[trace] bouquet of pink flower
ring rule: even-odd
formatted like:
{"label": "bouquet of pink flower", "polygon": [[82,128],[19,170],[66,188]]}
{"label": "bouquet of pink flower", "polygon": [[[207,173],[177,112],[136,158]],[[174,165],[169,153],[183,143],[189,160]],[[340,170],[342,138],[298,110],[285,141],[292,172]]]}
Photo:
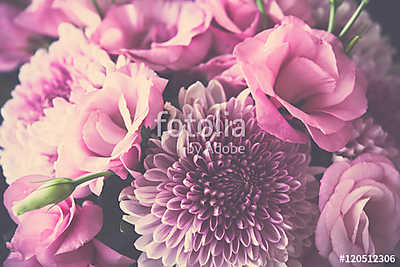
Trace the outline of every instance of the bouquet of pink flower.
{"label": "bouquet of pink flower", "polygon": [[1,111],[3,121],[0,130],[0,162],[8,188],[4,192],[4,206],[17,226],[15,232],[3,238],[9,251],[2,266],[9,267],[89,267],[129,266],[150,267],[302,267],[381,266],[400,263],[400,139],[399,124],[400,83],[398,67],[392,60],[394,51],[364,9],[369,1],[317,0],[28,0],[12,1],[0,0],[0,72],[19,68],[19,82]]}

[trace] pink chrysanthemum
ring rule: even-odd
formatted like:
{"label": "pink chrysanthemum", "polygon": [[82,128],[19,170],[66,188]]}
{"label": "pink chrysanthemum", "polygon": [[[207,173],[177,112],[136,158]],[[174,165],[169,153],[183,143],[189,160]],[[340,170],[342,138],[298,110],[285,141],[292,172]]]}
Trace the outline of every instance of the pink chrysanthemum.
{"label": "pink chrysanthemum", "polygon": [[[179,96],[181,111],[166,104],[171,118],[179,119],[184,126],[182,131],[164,132],[160,140],[151,139],[152,145],[145,160],[145,174],[136,177],[131,187],[124,188],[120,196],[120,206],[126,214],[123,219],[135,225],[135,231],[143,236],[136,241],[135,246],[144,252],[138,262],[144,266],[149,263],[167,266],[258,266],[270,266],[275,263],[281,266],[300,266],[296,258],[301,257],[303,246],[312,245],[308,242],[313,230],[316,208],[306,197],[311,196],[306,191],[315,179],[306,174],[309,168],[309,146],[284,142],[266,133],[257,125],[254,108],[245,94],[237,98],[231,98],[227,103],[222,87],[216,82],[211,82],[207,89],[199,83],[192,85],[187,91],[182,89]],[[220,132],[229,134],[223,136],[216,131],[207,137],[204,130],[193,133],[189,129],[196,126],[202,119],[206,119],[215,127],[220,124]],[[216,153],[217,146],[244,147],[243,153]],[[238,137],[230,132],[241,118],[245,123],[245,135]],[[189,117],[195,121],[188,122]],[[227,121],[234,123],[220,123]]]}

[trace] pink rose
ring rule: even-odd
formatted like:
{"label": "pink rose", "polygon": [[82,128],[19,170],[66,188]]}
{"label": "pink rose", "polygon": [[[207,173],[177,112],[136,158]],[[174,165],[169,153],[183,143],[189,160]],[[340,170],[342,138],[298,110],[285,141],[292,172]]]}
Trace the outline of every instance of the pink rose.
{"label": "pink rose", "polygon": [[303,143],[308,140],[307,131],[319,147],[331,152],[336,151],[344,146],[350,138],[352,133],[351,121],[359,117],[366,112],[367,106],[365,80],[352,61],[347,57],[341,44],[334,36],[324,31],[312,29],[302,21],[293,17],[289,17],[281,24],[272,29],[264,31],[252,38],[247,39],[236,47],[234,52],[256,103],[256,110],[258,122],[263,129],[275,136],[285,141]]}
{"label": "pink rose", "polygon": [[56,266],[60,267],[75,266],[86,266],[90,264],[95,264],[95,266],[111,266],[113,265],[96,264],[97,259],[103,259],[103,263],[110,262],[125,262],[125,265],[116,265],[119,266],[126,266],[133,261],[122,256],[102,244],[93,238],[99,232],[102,226],[102,212],[101,208],[89,201],[85,201],[81,207],[76,205],[72,197],[70,197],[51,208],[47,207],[38,210],[34,210],[17,217],[11,212],[11,208],[14,202],[22,200],[41,185],[40,181],[48,179],[48,177],[39,175],[33,175],[20,178],[10,185],[4,194],[4,205],[9,211],[11,217],[18,225],[11,242],[7,244],[11,251],[10,255],[4,263],[4,267],[31,266]]}
{"label": "pink rose", "polygon": [[[253,36],[267,25],[263,25],[263,18],[254,0],[197,0],[198,3],[204,6],[204,8],[212,11],[217,27],[212,26],[212,30],[214,34],[214,48],[218,54],[231,53],[235,45],[248,37]],[[267,18],[267,24],[271,26],[282,21],[284,16],[291,15],[296,16],[312,24],[311,9],[307,0],[264,0],[264,2]]]}
{"label": "pink rose", "polygon": [[41,42],[43,42],[39,36],[36,36],[31,32],[15,24],[14,19],[21,11],[19,8],[10,4],[1,2],[0,5],[0,26],[1,30],[0,41],[0,71],[8,71],[12,70],[22,63],[28,60],[32,55],[34,50],[39,47]]}
{"label": "pink rose", "polygon": [[[316,246],[320,254],[328,259],[332,266],[343,266],[339,261],[339,255],[345,254],[349,255],[354,254],[358,255],[369,254],[386,254],[391,252],[400,239],[400,174],[386,157],[374,154],[363,154],[351,162],[335,162],[327,169],[321,181],[319,197],[319,207],[321,212],[316,231]],[[348,265],[350,266],[369,266],[369,264],[359,265]]]}
{"label": "pink rose", "polygon": [[91,93],[83,97],[81,102],[76,107],[76,111],[70,118],[70,124],[65,133],[65,137],[58,149],[58,158],[55,164],[56,177],[78,177],[86,173],[91,173],[103,171],[110,169],[123,178],[127,177],[128,172],[133,172],[141,157],[141,151],[140,147],[142,126],[154,128],[158,114],[163,108],[162,93],[168,81],[161,78],[143,64],[128,63],[106,77],[102,89]]}
{"label": "pink rose", "polygon": [[144,62],[156,70],[163,70],[167,69],[178,70],[190,67],[202,61],[207,54],[211,41],[210,33],[207,31],[211,20],[211,14],[206,10],[201,8],[191,1],[171,1],[153,0],[150,5],[148,0],[137,0],[129,4],[111,7],[101,24],[92,35],[92,39],[101,46],[113,53],[124,54],[128,55],[137,61]]}

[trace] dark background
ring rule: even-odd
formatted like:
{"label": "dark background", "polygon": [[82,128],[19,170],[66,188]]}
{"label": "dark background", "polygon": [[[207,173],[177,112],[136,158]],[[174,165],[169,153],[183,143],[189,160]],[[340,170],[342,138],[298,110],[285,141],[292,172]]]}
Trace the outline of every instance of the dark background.
{"label": "dark background", "polygon": [[[134,249],[132,240],[136,237],[131,228],[127,227],[128,233],[120,234],[120,227],[118,220],[120,215],[117,197],[120,189],[128,184],[128,182],[124,182],[114,177],[107,182],[114,185],[111,187],[106,185],[102,197],[95,201],[102,205],[106,204],[104,223],[108,232],[102,231],[100,237],[110,246],[116,249],[126,255],[133,257],[137,257],[137,253]],[[400,52],[400,0],[371,0],[368,8],[369,12],[374,20],[381,24],[384,35],[389,36],[394,47]],[[9,240],[13,233],[15,226],[8,216],[4,206],[0,205],[0,266],[7,255],[7,251],[5,248],[5,240]],[[6,100],[10,98],[10,92],[17,83],[18,79],[18,71],[10,73],[0,73],[0,107],[4,104]],[[4,177],[0,176],[0,202],[3,203],[2,195],[6,187]],[[397,60],[400,57],[396,56]]]}

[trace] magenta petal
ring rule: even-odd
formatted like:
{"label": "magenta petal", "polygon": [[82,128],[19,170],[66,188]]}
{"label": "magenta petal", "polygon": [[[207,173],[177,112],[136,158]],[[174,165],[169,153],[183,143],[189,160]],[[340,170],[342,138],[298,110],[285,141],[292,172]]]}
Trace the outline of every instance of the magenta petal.
{"label": "magenta petal", "polygon": [[[41,210],[36,210],[25,214],[21,218],[19,224],[11,242],[13,247],[26,259],[31,257],[36,254],[36,250],[39,248],[45,248],[50,245],[53,240],[49,240],[49,238],[53,233],[59,219],[59,215],[57,214],[46,213]],[[61,229],[61,233],[62,231],[65,229]]]}
{"label": "magenta petal", "polygon": [[[121,155],[120,159],[123,165],[129,172],[133,173],[135,169],[140,161],[141,157],[141,148],[139,144],[140,143],[136,143],[134,144],[133,144],[130,150],[125,153]],[[121,176],[121,178],[123,178],[124,179],[125,178]]]}
{"label": "magenta petal", "polygon": [[347,121],[355,119],[363,115],[367,110],[368,105],[366,96],[365,91],[367,87],[365,79],[362,74],[363,73],[358,73],[356,79],[356,83],[353,91],[345,100],[338,104],[333,106],[322,109],[320,110],[323,112]]}
{"label": "magenta petal", "polygon": [[33,44],[30,43],[30,38],[34,38],[35,34],[28,30],[15,24],[14,21],[15,17],[22,11],[17,6],[10,2],[4,2],[4,1],[0,3],[0,24],[2,29],[2,33],[0,37],[0,71],[10,71],[16,67],[21,63],[28,60],[32,53]]}
{"label": "magenta petal", "polygon": [[[304,108],[308,110],[330,107],[338,104],[345,100],[353,91],[355,86],[356,80],[356,73],[357,73],[355,64],[345,55],[342,55],[343,51],[336,52],[336,58],[338,62],[339,78],[337,81],[335,92],[331,94],[323,95],[317,95],[308,100]],[[335,49],[339,51],[339,48]]]}
{"label": "magenta petal", "polygon": [[85,201],[82,206],[82,208],[78,209],[79,212],[75,216],[70,227],[69,225],[68,231],[63,234],[65,237],[62,243],[58,249],[56,254],[66,253],[77,249],[88,242],[93,239],[100,230],[102,226],[102,208],[89,201]]}
{"label": "magenta petal", "polygon": [[[332,77],[314,62],[306,58],[300,57],[296,57],[290,61],[287,65],[280,70],[278,78],[275,85],[276,86],[275,91],[280,97],[291,103],[296,103],[308,98],[313,95],[318,94],[325,94],[332,93],[336,86],[336,80]],[[292,77],[298,77],[295,79]]]}
{"label": "magenta petal", "polygon": [[292,116],[301,121],[305,124],[318,129],[325,134],[331,134],[336,132],[341,129],[345,126],[346,122],[328,114],[322,113],[313,113],[309,114],[284,100],[277,96],[276,98],[279,102],[279,103],[283,105]]}
{"label": "magenta petal", "polygon": [[39,252],[37,256],[38,261],[44,266],[70,267],[75,266],[88,266],[92,262],[94,255],[94,249],[92,243],[87,244],[83,245],[76,250],[69,252],[57,255],[55,254],[54,249],[51,248],[43,251]]}
{"label": "magenta petal", "polygon": [[36,257],[31,257],[31,258],[27,260],[23,260],[19,254],[15,252],[11,252],[7,259],[3,262],[3,267],[42,267],[42,265],[37,261]]}
{"label": "magenta petal", "polygon": [[256,106],[256,112],[258,124],[266,131],[271,134],[285,141],[299,143],[308,143],[308,137],[304,134],[292,128],[288,123],[277,110],[277,109],[259,89],[253,96],[255,100]]}
{"label": "magenta petal", "polygon": [[[38,1],[34,1],[20,14],[15,18],[16,22],[23,27],[30,29],[31,31],[46,35],[49,35],[54,37],[57,36],[57,29],[60,23],[64,22],[68,22],[68,18],[65,15],[61,10],[52,8],[53,0],[40,0]],[[41,27],[37,27],[37,25],[41,25]]]}
{"label": "magenta petal", "polygon": [[345,146],[345,145],[350,139],[352,135],[352,128],[351,123],[346,123],[346,125],[340,130],[334,133],[325,135],[319,129],[306,125],[307,128],[313,138],[313,139],[318,145],[320,147],[330,152],[333,152],[337,151]]}

